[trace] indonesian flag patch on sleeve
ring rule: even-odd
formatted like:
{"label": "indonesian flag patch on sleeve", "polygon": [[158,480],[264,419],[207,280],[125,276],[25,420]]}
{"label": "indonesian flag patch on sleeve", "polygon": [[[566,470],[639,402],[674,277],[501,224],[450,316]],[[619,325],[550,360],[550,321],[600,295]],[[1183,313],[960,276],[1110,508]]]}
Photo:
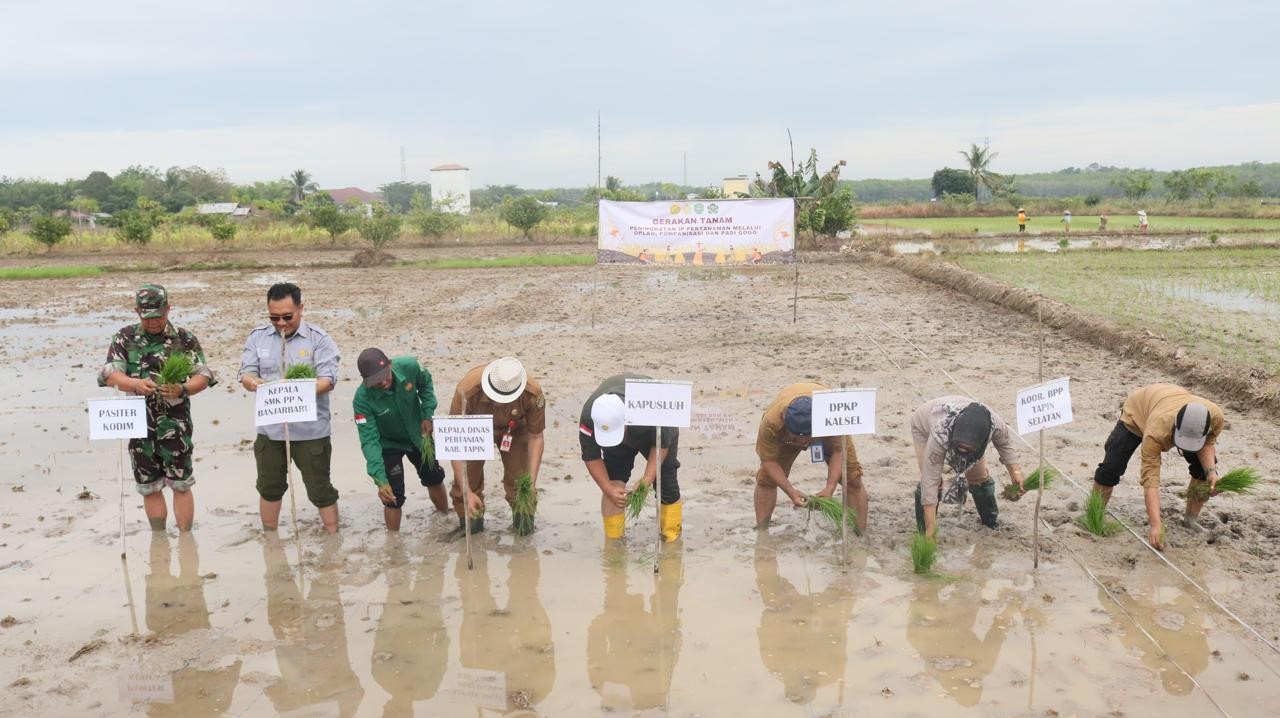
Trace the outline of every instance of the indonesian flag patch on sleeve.
{"label": "indonesian flag patch on sleeve", "polygon": [[587,436],[593,437],[593,433],[592,429],[585,424],[580,424],[579,429],[581,433]]}
{"label": "indonesian flag patch on sleeve", "polygon": [[362,414],[356,414],[354,418],[356,424],[365,424],[367,421],[366,416]]}

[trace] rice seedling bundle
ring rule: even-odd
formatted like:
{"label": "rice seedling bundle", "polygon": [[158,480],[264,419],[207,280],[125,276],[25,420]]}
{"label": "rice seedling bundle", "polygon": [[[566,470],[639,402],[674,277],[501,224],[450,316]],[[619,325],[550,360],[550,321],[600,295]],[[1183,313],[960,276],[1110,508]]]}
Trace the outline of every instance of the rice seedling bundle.
{"label": "rice seedling bundle", "polygon": [[1080,525],[1092,534],[1105,537],[1112,535],[1121,529],[1119,524],[1107,518],[1106,507],[1101,494],[1091,491],[1085,504],[1085,511],[1079,520]]}
{"label": "rice seedling bundle", "polygon": [[516,494],[512,506],[513,513],[532,517],[536,511],[537,499],[530,473],[525,473],[516,480]]}
{"label": "rice seedling bundle", "polygon": [[[1247,494],[1251,492],[1261,480],[1259,472],[1251,467],[1238,467],[1221,476],[1216,485],[1216,490],[1223,493]],[[1194,482],[1188,492],[1191,498],[1198,499],[1205,499],[1209,497],[1209,486],[1208,481]]]}
{"label": "rice seedling bundle", "polygon": [[317,378],[315,370],[313,366],[309,364],[297,363],[299,364],[293,364],[287,367],[284,377],[286,380],[313,379]]}
{"label": "rice seedling bundle", "polygon": [[914,572],[921,575],[927,575],[932,573],[932,567],[936,560],[937,550],[936,542],[925,534],[916,532],[913,536],[910,549]]}
{"label": "rice seedling bundle", "polygon": [[1028,493],[1039,490],[1042,480],[1044,489],[1048,490],[1059,475],[1057,471],[1050,467],[1044,467],[1043,477],[1039,467],[1025,479],[1021,489],[1015,484],[1006,485],[1002,493],[1003,498],[1013,501],[1017,501]]}
{"label": "rice seedling bundle", "polygon": [[637,518],[641,512],[652,490],[651,485],[642,481],[638,483],[637,487],[628,495],[626,511],[628,516],[633,520]]}
{"label": "rice seedling bundle", "polygon": [[421,460],[421,465],[428,466],[435,462],[435,450],[433,436],[430,434],[424,434],[422,437],[420,450]]}
{"label": "rice seedling bundle", "polygon": [[830,497],[814,496],[809,496],[805,504],[811,515],[816,512],[825,517],[832,523],[834,530],[839,531],[842,521],[847,519],[849,525],[857,534],[856,511],[850,506],[846,514],[842,503]]}
{"label": "rice seedling bundle", "polygon": [[174,385],[181,384],[187,380],[195,370],[192,360],[186,353],[179,352],[167,355],[159,372],[157,383],[161,385]]}

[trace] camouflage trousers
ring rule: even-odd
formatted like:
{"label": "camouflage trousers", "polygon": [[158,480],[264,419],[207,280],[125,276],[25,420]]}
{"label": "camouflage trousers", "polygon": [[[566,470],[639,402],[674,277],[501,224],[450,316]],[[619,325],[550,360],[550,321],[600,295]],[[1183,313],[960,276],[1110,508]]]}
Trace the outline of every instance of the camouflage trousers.
{"label": "camouflage trousers", "polygon": [[187,491],[194,484],[192,455],[193,445],[190,431],[181,422],[169,417],[157,417],[155,429],[146,439],[130,439],[128,446],[138,493],[144,496],[160,491],[167,485],[174,491]]}

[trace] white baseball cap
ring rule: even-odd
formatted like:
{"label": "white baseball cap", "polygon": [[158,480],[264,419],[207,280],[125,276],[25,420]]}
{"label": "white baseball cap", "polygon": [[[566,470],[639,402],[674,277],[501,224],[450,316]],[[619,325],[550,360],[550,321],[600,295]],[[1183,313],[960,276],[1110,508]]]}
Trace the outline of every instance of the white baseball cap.
{"label": "white baseball cap", "polygon": [[1194,402],[1186,405],[1179,411],[1176,419],[1173,438],[1175,446],[1183,451],[1194,452],[1199,451],[1204,445],[1210,429],[1210,416],[1207,408],[1203,403]]}
{"label": "white baseball cap", "polygon": [[520,361],[514,357],[503,357],[492,362],[486,366],[482,373],[481,382],[481,389],[490,399],[497,403],[504,404],[513,402],[522,394],[527,384],[527,375]]}
{"label": "white baseball cap", "polygon": [[591,418],[594,425],[594,438],[597,444],[602,447],[611,447],[616,446],[622,442],[625,431],[625,406],[622,398],[615,394],[604,394],[594,400],[591,409]]}

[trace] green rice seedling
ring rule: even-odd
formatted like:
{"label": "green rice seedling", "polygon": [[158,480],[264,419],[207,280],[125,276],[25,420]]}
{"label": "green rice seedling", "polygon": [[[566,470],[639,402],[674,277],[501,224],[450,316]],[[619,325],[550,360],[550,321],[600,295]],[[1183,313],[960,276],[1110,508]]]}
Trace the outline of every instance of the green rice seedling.
{"label": "green rice seedling", "polygon": [[1045,491],[1050,488],[1059,475],[1057,471],[1051,467],[1044,467],[1043,476],[1040,467],[1034,471],[1025,479],[1023,487],[1025,492],[1038,491],[1041,487],[1042,481]]}
{"label": "green rice seedling", "polygon": [[314,379],[318,377],[313,366],[309,364],[298,363],[287,366],[284,378],[287,380],[310,379]]}
{"label": "green rice seedling", "polygon": [[1105,537],[1113,535],[1121,528],[1119,524],[1107,518],[1106,513],[1106,507],[1101,494],[1091,491],[1085,504],[1085,512],[1079,519],[1080,525],[1092,534]]}
{"label": "green rice seedling", "polygon": [[932,573],[932,567],[936,560],[937,552],[937,546],[935,541],[924,534],[916,532],[913,536],[910,549],[914,572],[921,575],[928,575]]}
{"label": "green rice seedling", "polygon": [[851,506],[846,513],[841,502],[829,497],[811,496],[807,499],[806,504],[811,516],[815,511],[826,518],[833,524],[834,530],[839,531],[842,520],[846,519],[850,527],[857,533],[856,512]]}
{"label": "green rice seedling", "polygon": [[536,513],[537,499],[530,473],[525,473],[518,478],[516,484],[516,494],[512,506],[513,513],[531,517]]}
{"label": "green rice seedling", "polygon": [[628,495],[626,511],[629,517],[634,520],[638,517],[647,501],[648,497],[652,491],[651,485],[643,481],[638,483],[635,489]]}
{"label": "green rice seedling", "polygon": [[[1222,493],[1246,494],[1251,492],[1260,481],[1260,473],[1252,467],[1238,467],[1221,476],[1216,485],[1216,490]],[[1189,497],[1198,500],[1208,499],[1209,495],[1209,485],[1207,481],[1193,482],[1188,492]]]}
{"label": "green rice seedling", "polygon": [[190,357],[185,352],[170,353],[166,358],[158,374],[157,383],[161,385],[174,385],[181,384],[187,380],[194,371],[194,365]]}

